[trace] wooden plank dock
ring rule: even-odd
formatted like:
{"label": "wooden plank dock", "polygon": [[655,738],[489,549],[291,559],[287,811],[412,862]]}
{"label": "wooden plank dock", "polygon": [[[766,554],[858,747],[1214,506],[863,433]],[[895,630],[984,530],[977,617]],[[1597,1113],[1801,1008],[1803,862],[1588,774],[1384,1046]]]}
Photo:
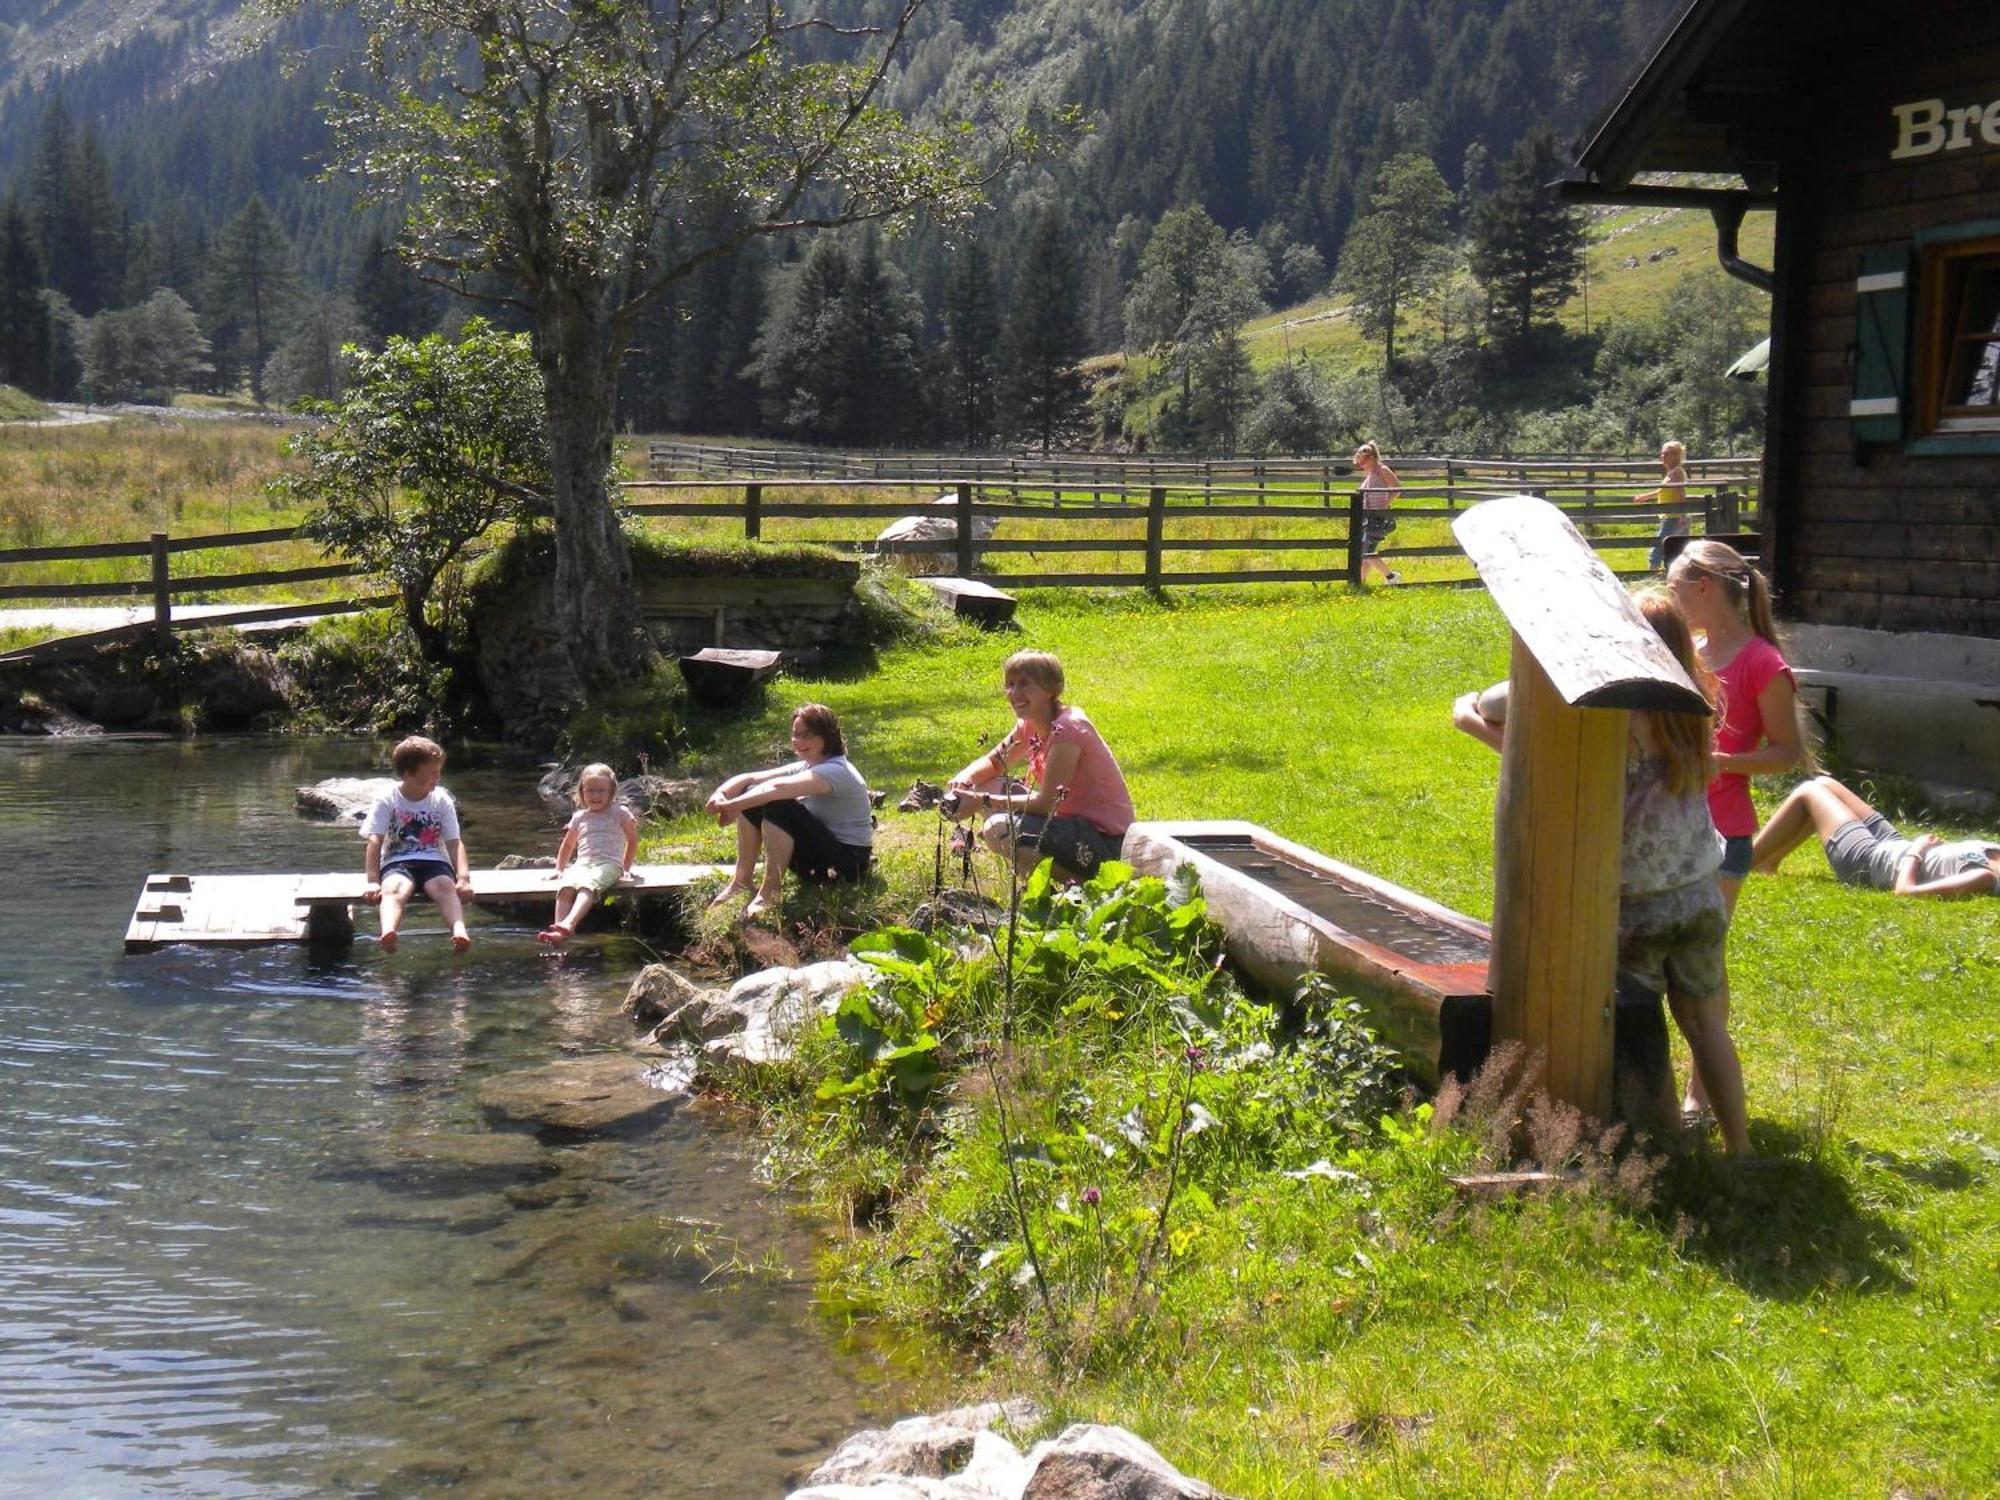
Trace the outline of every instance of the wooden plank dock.
{"label": "wooden plank dock", "polygon": [[[176,944],[243,946],[304,942],[345,943],[354,937],[353,908],[364,905],[365,881],[359,871],[296,874],[214,875],[155,874],[147,878],[125,935],[125,952],[140,952]],[[557,889],[556,871],[548,867],[473,870],[471,905],[500,909],[551,906]],[[709,877],[728,877],[729,866],[704,864],[635,864],[632,879],[611,893],[616,898],[669,896]],[[422,901],[413,904],[410,927],[438,926]]]}

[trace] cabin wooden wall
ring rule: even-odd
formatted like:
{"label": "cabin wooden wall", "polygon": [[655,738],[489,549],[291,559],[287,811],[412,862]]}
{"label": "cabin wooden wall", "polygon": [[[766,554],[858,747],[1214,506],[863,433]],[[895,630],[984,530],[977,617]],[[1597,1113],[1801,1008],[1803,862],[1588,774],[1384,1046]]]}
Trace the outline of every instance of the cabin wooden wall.
{"label": "cabin wooden wall", "polygon": [[2000,637],[2000,451],[1973,456],[1932,456],[1903,452],[1901,444],[1857,445],[1849,422],[1858,263],[1863,249],[1909,243],[1920,229],[2000,218],[2000,147],[1977,141],[1966,149],[1896,162],[1893,105],[1938,95],[1954,106],[2000,99],[2000,3],[1990,0],[1927,0],[1921,5],[1853,4],[1829,9],[1845,23],[1801,49],[1790,91],[1792,129],[1781,189],[1781,293],[1791,301],[1781,318],[1783,368],[1775,388],[1772,536],[1783,612],[1813,623]]}

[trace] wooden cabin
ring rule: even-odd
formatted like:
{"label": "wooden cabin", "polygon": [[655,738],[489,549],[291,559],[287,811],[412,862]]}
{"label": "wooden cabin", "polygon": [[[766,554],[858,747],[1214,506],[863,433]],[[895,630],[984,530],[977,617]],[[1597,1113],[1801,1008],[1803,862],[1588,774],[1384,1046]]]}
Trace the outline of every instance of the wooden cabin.
{"label": "wooden cabin", "polygon": [[[1991,0],[1883,4],[1876,0],[1690,0],[1608,112],[1583,139],[1563,191],[1574,199],[1708,208],[1724,268],[1772,294],[1762,543],[1802,686],[1850,760],[1946,784],[2000,792],[2000,5]],[[1774,266],[1749,266],[1737,253],[1737,230],[1748,212],[1776,212]],[[1712,174],[1698,186],[1657,174]]]}

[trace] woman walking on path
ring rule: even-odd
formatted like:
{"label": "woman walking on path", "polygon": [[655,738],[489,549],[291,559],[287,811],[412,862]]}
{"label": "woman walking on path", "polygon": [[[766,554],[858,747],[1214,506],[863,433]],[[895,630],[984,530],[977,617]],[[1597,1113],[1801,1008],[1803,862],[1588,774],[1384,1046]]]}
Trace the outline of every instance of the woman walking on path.
{"label": "woman walking on path", "polygon": [[1360,577],[1364,584],[1372,571],[1389,584],[1401,583],[1400,573],[1387,567],[1379,555],[1382,543],[1396,525],[1389,507],[1400,492],[1400,483],[1394,471],[1381,460],[1377,444],[1367,440],[1356,449],[1353,461],[1364,477],[1360,487],[1364,511],[1363,560]]}
{"label": "woman walking on path", "polygon": [[[1685,500],[1687,479],[1685,467],[1686,446],[1678,440],[1668,440],[1662,444],[1659,459],[1663,472],[1662,485],[1655,490],[1635,497],[1634,504],[1676,504]],[[1665,544],[1669,537],[1688,534],[1690,517],[1683,513],[1661,515],[1649,558],[1649,567],[1656,572],[1663,566]]]}

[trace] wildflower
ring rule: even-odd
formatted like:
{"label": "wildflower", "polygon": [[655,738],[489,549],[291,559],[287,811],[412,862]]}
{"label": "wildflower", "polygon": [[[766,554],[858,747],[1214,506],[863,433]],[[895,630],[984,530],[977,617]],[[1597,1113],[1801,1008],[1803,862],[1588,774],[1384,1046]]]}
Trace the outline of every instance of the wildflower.
{"label": "wildflower", "polygon": [[1190,1043],[1185,1050],[1184,1056],[1191,1069],[1198,1070],[1201,1066],[1204,1055],[1204,1049],[1197,1045]]}
{"label": "wildflower", "polygon": [[1085,1205],[1095,1207],[1101,1202],[1101,1192],[1095,1185],[1084,1187],[1080,1196],[1082,1201]]}

